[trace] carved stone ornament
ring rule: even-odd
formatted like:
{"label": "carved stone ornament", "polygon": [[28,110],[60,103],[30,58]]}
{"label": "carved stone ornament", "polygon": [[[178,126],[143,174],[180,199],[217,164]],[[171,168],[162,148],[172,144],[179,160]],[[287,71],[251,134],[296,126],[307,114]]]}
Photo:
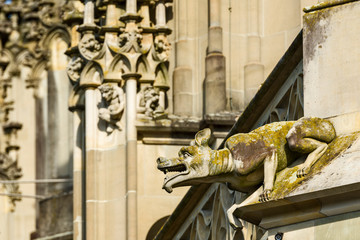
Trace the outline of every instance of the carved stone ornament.
{"label": "carved stone ornament", "polygon": [[[179,157],[170,159],[161,157],[157,159],[158,169],[165,173],[172,172],[178,173],[165,176],[163,188],[168,192],[172,192],[173,187],[193,185],[200,183],[227,182],[229,188],[241,192],[254,192],[246,200],[239,205],[235,205],[228,210],[229,223],[236,228],[242,228],[240,221],[233,217],[233,212],[238,208],[254,201],[266,202],[270,200],[270,195],[273,189],[276,173],[284,169],[296,160],[301,155],[309,154],[297,172],[297,177],[301,178],[308,174],[315,163],[325,152],[329,144],[336,136],[335,130],[330,121],[313,117],[305,117],[296,121],[274,122],[258,128],[249,133],[240,133],[232,136],[226,141],[224,150],[212,150],[208,145],[211,135],[210,129],[204,129],[196,134],[194,142],[188,147],[183,147],[179,152]],[[263,182],[263,186],[257,189]]]}
{"label": "carved stone ornament", "polygon": [[140,93],[140,99],[138,108],[138,112],[144,114],[144,116],[151,119],[156,118],[160,117],[159,116],[164,114],[164,110],[160,105],[159,101],[160,97],[158,92],[154,87],[150,86],[148,86],[143,89]]}
{"label": "carved stone ornament", "polygon": [[20,29],[22,35],[24,40],[25,41],[29,42],[30,41],[38,41],[43,37],[46,32],[46,28],[38,21],[32,20],[28,20],[30,21],[26,21]]}
{"label": "carved stone ornament", "polygon": [[154,42],[154,46],[153,57],[155,60],[162,61],[167,61],[170,55],[171,45],[168,41],[166,36],[162,35],[157,35],[155,38]]}
{"label": "carved stone ornament", "polygon": [[105,108],[101,107],[99,110],[99,118],[107,123],[106,132],[108,133],[112,133],[114,129],[122,130],[122,126],[120,122],[121,118],[123,114],[125,102],[124,97],[124,93],[122,89],[116,85],[104,84],[99,87],[103,101],[104,99]]}
{"label": "carved stone ornament", "polygon": [[50,26],[58,21],[59,21],[58,15],[53,5],[54,4],[48,3],[46,4],[42,4],[40,7],[39,13],[39,17],[43,24]]}
{"label": "carved stone ornament", "polygon": [[[8,155],[4,153],[0,153],[0,179],[3,180],[16,180],[22,177],[22,172],[21,168],[19,168],[17,164],[17,160],[15,160],[11,159]],[[22,199],[18,196],[22,193],[19,190],[19,185],[16,183],[12,183],[8,184],[4,184],[4,188],[7,192],[9,195],[10,202],[11,206],[11,211],[14,211],[16,203],[16,201],[20,201]]]}
{"label": "carved stone ornament", "polygon": [[79,43],[79,50],[80,52],[86,59],[91,60],[99,56],[101,52],[102,47],[100,43],[95,37],[92,33],[85,33],[81,39]]}
{"label": "carved stone ornament", "polygon": [[67,69],[67,73],[71,81],[75,82],[80,79],[81,70],[82,70],[84,63],[83,59],[80,57],[73,57],[68,65]]}
{"label": "carved stone ornament", "polygon": [[141,31],[138,29],[131,31],[126,31],[119,35],[119,46],[120,46],[122,51],[126,52],[130,52],[132,48],[133,48],[135,52],[140,52],[142,47],[141,43],[143,36],[142,38]]}

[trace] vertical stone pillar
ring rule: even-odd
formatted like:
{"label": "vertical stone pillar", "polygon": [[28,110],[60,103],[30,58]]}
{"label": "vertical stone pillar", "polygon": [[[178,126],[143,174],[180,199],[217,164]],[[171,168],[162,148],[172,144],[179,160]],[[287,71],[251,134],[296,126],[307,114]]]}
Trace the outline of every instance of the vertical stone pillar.
{"label": "vertical stone pillar", "polygon": [[156,4],[156,26],[159,27],[165,27],[166,25],[166,10],[164,0],[159,0]]}
{"label": "vertical stone pillar", "polygon": [[96,172],[96,161],[98,157],[97,154],[97,121],[98,117],[95,108],[97,106],[96,93],[96,88],[90,86],[85,89],[85,142],[86,176],[86,239],[89,240],[98,239],[98,235],[103,235],[97,232],[100,226],[97,226],[98,220],[98,214],[96,214],[97,204],[96,188],[97,176],[92,173]]}
{"label": "vertical stone pillar", "polygon": [[190,44],[187,38],[188,38],[187,14],[185,14],[187,11],[188,0],[177,0],[177,15],[178,17],[177,22],[177,37],[175,45],[176,57],[176,66],[173,72],[173,96],[174,100],[173,104],[174,114],[181,115],[192,116],[194,112],[192,106],[195,104],[193,94],[193,72],[192,68],[189,64],[188,60],[191,53],[190,48]]}
{"label": "vertical stone pillar", "polygon": [[126,82],[126,149],[126,168],[127,178],[126,183],[127,189],[126,193],[127,217],[127,240],[137,240],[137,131],[135,123],[136,123],[136,104],[137,82],[141,75],[136,73],[128,73],[121,76]]}
{"label": "vertical stone pillar", "polygon": [[127,14],[136,14],[137,12],[137,0],[126,0],[126,10]]}
{"label": "vertical stone pillar", "polygon": [[88,25],[86,24],[93,25],[94,23],[94,2],[92,0],[88,0],[85,2],[84,17],[84,25]]}
{"label": "vertical stone pillar", "polygon": [[205,115],[214,114],[218,113],[225,110],[226,106],[226,89],[225,58],[222,52],[222,28],[220,24],[220,0],[209,0],[210,20],[208,36],[208,53],[206,57],[205,64],[206,77],[205,82]]}
{"label": "vertical stone pillar", "polygon": [[248,105],[258,90],[260,85],[264,80],[264,67],[261,63],[261,38],[259,35],[259,4],[257,0],[249,0],[248,2],[249,6],[248,17],[249,22],[248,23],[249,28],[248,33],[247,61],[247,63],[244,70],[245,74],[244,78],[245,100],[245,106]]}
{"label": "vertical stone pillar", "polygon": [[73,116],[74,141],[73,148],[73,205],[73,238],[77,240],[82,240],[86,238],[84,236],[86,231],[85,226],[85,182],[84,159],[83,153],[84,147],[84,138],[83,134],[85,129],[83,123],[84,119],[83,112],[80,108],[74,111]]}

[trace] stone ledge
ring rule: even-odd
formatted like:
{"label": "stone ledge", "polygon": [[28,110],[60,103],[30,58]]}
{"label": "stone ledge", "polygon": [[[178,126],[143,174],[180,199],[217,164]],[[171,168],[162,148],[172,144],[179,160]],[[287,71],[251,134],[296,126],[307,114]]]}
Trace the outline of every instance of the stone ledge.
{"label": "stone ledge", "polygon": [[288,197],[279,200],[245,206],[237,210],[237,215],[241,214],[241,218],[247,221],[266,229],[297,223],[301,222],[355,211],[360,210],[360,183],[356,183],[335,188]]}
{"label": "stone ledge", "polygon": [[302,10],[306,13],[308,13],[319,10],[336,6],[357,1],[360,1],[358,0],[327,0],[329,1],[324,1],[322,2],[309,7],[306,7]]}

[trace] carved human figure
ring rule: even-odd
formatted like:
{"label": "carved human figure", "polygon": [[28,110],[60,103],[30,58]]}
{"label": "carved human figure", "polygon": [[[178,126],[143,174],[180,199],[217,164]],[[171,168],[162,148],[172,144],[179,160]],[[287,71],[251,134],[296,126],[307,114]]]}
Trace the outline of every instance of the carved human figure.
{"label": "carved human figure", "polygon": [[115,129],[123,130],[120,122],[124,109],[124,93],[122,89],[116,85],[104,84],[99,87],[103,101],[104,100],[106,107],[99,109],[99,118],[107,122],[107,126],[106,131],[109,133],[113,132],[114,128]]}
{"label": "carved human figure", "polygon": [[100,43],[94,38],[96,37],[88,33],[87,38],[84,38],[83,42],[82,40],[82,43],[81,47],[87,50],[92,52],[95,51],[100,51],[101,47]]}
{"label": "carved human figure", "polygon": [[142,94],[139,104],[140,105],[138,110],[139,112],[143,112],[147,117],[152,118],[157,114],[163,113],[164,111],[159,102],[160,97],[158,92],[151,86],[147,86],[149,87],[144,88],[141,94]]}
{"label": "carved human figure", "polygon": [[170,159],[162,158],[157,158],[158,169],[165,173],[172,172],[179,172],[174,175],[166,175],[163,187],[167,192],[171,192],[173,187],[193,185],[201,183],[226,182],[230,188],[241,192],[252,193],[247,199],[240,204],[232,206],[228,211],[229,221],[233,227],[242,227],[240,221],[232,215],[236,209],[247,204],[258,200],[262,202],[270,200],[270,196],[274,186],[275,174],[288,166],[302,155],[308,154],[306,159],[297,172],[299,178],[307,175],[314,164],[326,151],[328,145],[336,136],[334,126],[327,120],[310,117],[304,117],[297,121],[277,122],[265,125],[248,133],[239,133],[227,139],[224,150],[212,150],[208,145],[211,134],[210,129],[204,129],[196,134],[194,142],[188,147],[180,148],[179,157]]}
{"label": "carved human figure", "polygon": [[75,81],[80,78],[80,72],[83,66],[83,62],[82,58],[78,57],[74,59],[73,59],[69,64],[67,68],[67,73],[71,80]]}

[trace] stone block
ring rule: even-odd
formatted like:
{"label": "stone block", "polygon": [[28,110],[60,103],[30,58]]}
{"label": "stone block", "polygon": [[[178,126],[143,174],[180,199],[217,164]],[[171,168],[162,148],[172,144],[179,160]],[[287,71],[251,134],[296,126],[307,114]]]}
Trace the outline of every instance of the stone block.
{"label": "stone block", "polygon": [[221,54],[216,53],[212,53],[207,56],[205,62],[206,60],[206,69],[205,92],[205,114],[212,114],[220,112],[225,110],[226,105],[225,74],[225,57]]}
{"label": "stone block", "polygon": [[194,100],[194,95],[190,93],[179,93],[175,95],[174,96],[174,114],[181,116],[193,116],[194,110],[193,111],[194,106],[195,98]]}
{"label": "stone block", "polygon": [[286,45],[285,39],[286,41],[286,36],[284,32],[272,35],[263,37],[261,43],[261,58],[262,62],[264,65],[264,77],[267,77],[271,72],[274,68],[277,63],[281,58],[285,52],[286,50],[285,44]]}
{"label": "stone block", "polygon": [[143,196],[138,198],[138,239],[145,239],[152,225],[157,221],[162,218],[170,215],[181,200],[181,197],[169,197],[165,198],[160,196],[160,197]]}
{"label": "stone block", "polygon": [[209,28],[209,41],[208,52],[212,53],[215,52],[221,53],[223,48],[223,44],[222,39],[223,39],[222,34],[222,28],[218,26],[214,26]]}
{"label": "stone block", "polygon": [[269,35],[280,32],[286,31],[300,25],[301,17],[300,1],[296,0],[275,0],[271,1],[264,1],[264,36]]}
{"label": "stone block", "polygon": [[359,38],[358,34],[354,29],[360,28],[360,18],[356,17],[360,14],[360,5],[358,1],[331,7],[311,12],[304,15],[304,114],[307,116],[316,116],[325,118],[360,111],[360,101],[357,100],[360,93],[360,69],[358,65],[360,58]]}
{"label": "stone block", "polygon": [[173,91],[174,95],[184,92],[192,92],[193,88],[192,83],[192,68],[188,67],[180,66],[175,69],[173,73]]}
{"label": "stone block", "polygon": [[[122,198],[125,194],[125,182],[126,180],[124,154],[125,148],[120,146],[120,147],[114,149],[108,150],[92,150],[88,151],[87,160],[87,175],[86,173],[87,186],[86,190],[87,200],[110,200]],[[118,156],[123,156],[122,158]]]}
{"label": "stone block", "polygon": [[244,91],[242,90],[232,90],[231,96],[232,100],[232,109],[235,111],[243,111],[245,108],[244,95]]}
{"label": "stone block", "polygon": [[248,105],[259,89],[261,85],[264,80],[264,67],[262,64],[258,63],[254,63],[250,64],[245,65],[245,82],[244,86],[245,90],[245,105]]}
{"label": "stone block", "polygon": [[73,227],[73,220],[72,216],[73,208],[72,202],[73,198],[73,194],[63,194],[65,195],[55,197],[41,201],[39,204],[39,210],[42,214],[41,216],[45,218],[40,221],[37,227],[37,231],[39,235],[39,237],[55,235],[55,234],[72,231]]}
{"label": "stone block", "polygon": [[111,201],[87,201],[86,205],[87,213],[87,220],[86,224],[87,228],[87,239],[93,240],[98,239],[116,240],[117,239],[126,239],[126,217],[125,202],[125,198],[117,200]]}

